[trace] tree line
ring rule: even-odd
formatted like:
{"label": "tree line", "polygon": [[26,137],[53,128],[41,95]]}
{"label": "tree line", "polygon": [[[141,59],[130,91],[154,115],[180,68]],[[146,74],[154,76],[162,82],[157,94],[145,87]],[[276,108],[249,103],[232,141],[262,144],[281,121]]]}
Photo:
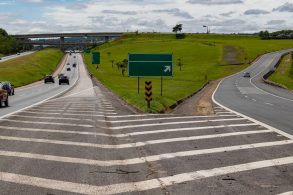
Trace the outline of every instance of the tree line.
{"label": "tree line", "polygon": [[259,34],[260,38],[264,40],[275,39],[293,39],[293,30],[280,30],[282,31],[278,31],[270,33],[267,31],[260,31]]}
{"label": "tree line", "polygon": [[20,51],[21,51],[22,47],[21,46],[14,37],[10,36],[4,29],[0,28],[0,54],[6,55],[16,53]]}

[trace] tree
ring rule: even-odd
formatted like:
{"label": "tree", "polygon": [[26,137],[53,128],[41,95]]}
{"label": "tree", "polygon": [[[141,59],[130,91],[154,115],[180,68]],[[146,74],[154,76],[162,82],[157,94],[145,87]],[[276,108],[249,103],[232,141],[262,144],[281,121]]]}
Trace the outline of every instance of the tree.
{"label": "tree", "polygon": [[183,25],[182,24],[178,24],[173,27],[173,33],[174,31],[177,35],[178,31],[181,32],[183,27]]}
{"label": "tree", "polygon": [[0,28],[0,35],[4,36],[8,36],[8,34],[4,29]]}
{"label": "tree", "polygon": [[112,65],[112,69],[115,61],[115,60],[112,59],[111,61]]}
{"label": "tree", "polygon": [[270,34],[267,30],[265,31],[260,31],[259,34],[260,38],[264,40],[266,40],[270,39]]}
{"label": "tree", "polygon": [[181,62],[181,58],[178,58],[178,60],[177,64],[180,68],[180,72],[183,65],[182,60]]}

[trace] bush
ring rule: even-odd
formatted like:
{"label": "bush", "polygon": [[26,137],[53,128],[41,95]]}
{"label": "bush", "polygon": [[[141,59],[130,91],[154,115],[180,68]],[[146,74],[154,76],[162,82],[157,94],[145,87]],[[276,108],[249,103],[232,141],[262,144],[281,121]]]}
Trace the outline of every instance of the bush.
{"label": "bush", "polygon": [[176,39],[183,39],[187,36],[186,35],[185,33],[179,33],[177,34],[176,35]]}

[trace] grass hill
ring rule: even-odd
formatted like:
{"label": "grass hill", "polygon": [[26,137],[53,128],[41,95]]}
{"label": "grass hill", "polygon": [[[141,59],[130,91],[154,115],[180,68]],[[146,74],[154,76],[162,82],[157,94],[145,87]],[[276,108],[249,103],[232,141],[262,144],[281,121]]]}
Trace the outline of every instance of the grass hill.
{"label": "grass hill", "polygon": [[[85,59],[91,73],[104,84],[125,100],[142,110],[146,111],[146,103],[144,99],[144,81],[153,80],[153,97],[154,101],[151,103],[153,111],[158,112],[168,107],[177,101],[191,94],[199,89],[210,80],[214,80],[228,76],[241,70],[248,66],[257,56],[272,51],[293,47],[293,40],[261,40],[256,36],[233,35],[201,34],[187,35],[186,39],[176,39],[174,34],[141,34],[137,35],[131,34],[124,35],[121,39],[105,44],[91,51],[98,50],[101,52],[101,64],[96,70],[96,66],[91,64],[91,54],[85,54]],[[165,78],[163,81],[163,97],[160,96],[160,78],[140,78],[140,94],[137,93],[137,78],[130,78],[121,74],[121,69],[116,68],[115,63],[128,58],[128,53],[174,53],[174,78]],[[179,58],[183,64],[182,70],[176,65]],[[111,65],[114,60],[114,66]]]}

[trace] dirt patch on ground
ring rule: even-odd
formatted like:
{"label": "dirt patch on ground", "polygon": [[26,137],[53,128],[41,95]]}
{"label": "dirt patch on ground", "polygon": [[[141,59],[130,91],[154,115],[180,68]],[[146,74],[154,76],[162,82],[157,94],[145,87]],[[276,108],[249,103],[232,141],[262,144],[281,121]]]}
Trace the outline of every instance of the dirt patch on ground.
{"label": "dirt patch on ground", "polygon": [[236,47],[232,46],[226,46],[228,45],[224,46],[223,51],[223,60],[225,65],[235,65],[244,63],[242,62],[241,62],[240,58],[240,54],[238,49]]}
{"label": "dirt patch on ground", "polygon": [[212,81],[204,88],[199,92],[182,103],[175,108],[172,113],[177,114],[196,115],[213,115],[214,113],[212,97],[213,92],[214,92],[218,85],[220,81],[221,80],[216,80],[218,81]]}

